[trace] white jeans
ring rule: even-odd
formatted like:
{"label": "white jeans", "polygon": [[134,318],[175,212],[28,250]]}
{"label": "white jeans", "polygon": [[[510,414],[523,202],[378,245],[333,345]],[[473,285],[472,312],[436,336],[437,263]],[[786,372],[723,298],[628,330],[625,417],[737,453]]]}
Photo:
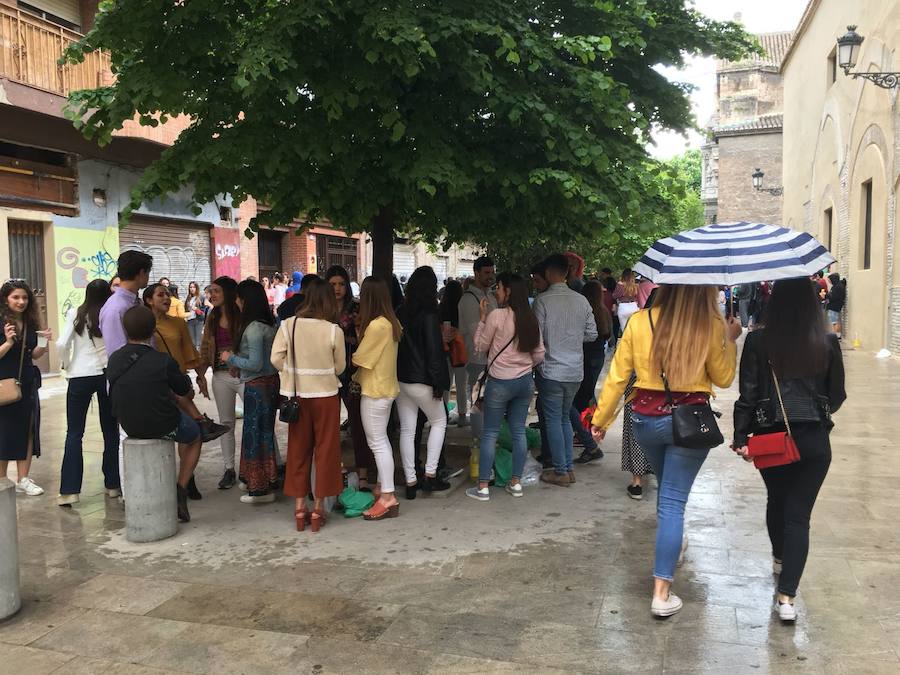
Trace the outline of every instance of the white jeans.
{"label": "white jeans", "polygon": [[443,400],[434,398],[432,387],[422,384],[404,383],[400,382],[400,394],[397,400],[397,408],[401,426],[400,437],[400,452],[407,484],[412,484],[416,482],[415,460],[416,450],[414,441],[419,409],[423,411],[430,425],[427,447],[427,455],[425,469],[426,474],[435,476],[446,431],[447,420]]}
{"label": "white jeans", "polygon": [[387,429],[394,398],[373,398],[362,395],[360,405],[360,414],[368,445],[374,456],[378,472],[378,478],[382,493],[393,493],[395,489],[394,480],[394,473],[395,467],[392,447],[387,433]]}
{"label": "white jeans", "polygon": [[225,370],[218,370],[213,373],[212,380],[212,391],[215,401],[219,418],[219,423],[229,427],[229,431],[219,438],[224,468],[234,470],[236,445],[235,434],[235,417],[236,397],[240,397],[243,402],[244,387],[239,378],[233,377]]}

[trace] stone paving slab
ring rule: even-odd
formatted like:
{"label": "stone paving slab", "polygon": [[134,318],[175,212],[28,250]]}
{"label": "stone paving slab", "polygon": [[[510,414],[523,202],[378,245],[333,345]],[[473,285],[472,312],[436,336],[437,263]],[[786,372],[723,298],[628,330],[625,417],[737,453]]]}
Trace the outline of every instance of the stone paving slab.
{"label": "stone paving slab", "polygon": [[[655,523],[655,485],[648,479],[643,502],[628,499],[619,465],[620,426],[614,427],[604,445],[605,459],[577,469],[579,482],[570,489],[533,485],[519,501],[496,489],[486,505],[466,498],[461,489],[401,502],[401,518],[377,524],[334,516],[319,534],[294,532],[290,500],[254,508],[239,503],[240,492],[215,490],[222,466],[217,443],[205,448],[197,476],[205,499],[191,504],[194,519],[169,540],[149,545],[131,544],[124,539],[124,509],[114,500],[105,499],[99,470],[101,439],[96,419],[90,419],[85,439],[85,481],[81,504],[70,510],[54,505],[65,425],[64,382],[49,380],[42,391],[44,456],[35,462],[33,475],[48,495],[18,500],[23,610],[0,626],[0,670],[15,673],[347,673],[570,673],[574,672],[863,673],[900,673],[900,540],[893,487],[900,475],[895,439],[900,433],[900,361],[846,353],[849,401],[836,417],[833,463],[812,519],[811,552],[798,600],[801,617],[795,626],[782,626],[770,612],[774,582],[764,521],[765,491],[757,472],[723,448],[712,451],[696,483],[685,518],[690,546],[674,587],[687,604],[680,614],[666,621],[653,620],[648,610]],[[462,467],[467,461],[466,430],[450,430],[451,463]],[[715,404],[728,413],[736,395],[732,387]],[[201,409],[214,415],[214,405],[202,400]]]}

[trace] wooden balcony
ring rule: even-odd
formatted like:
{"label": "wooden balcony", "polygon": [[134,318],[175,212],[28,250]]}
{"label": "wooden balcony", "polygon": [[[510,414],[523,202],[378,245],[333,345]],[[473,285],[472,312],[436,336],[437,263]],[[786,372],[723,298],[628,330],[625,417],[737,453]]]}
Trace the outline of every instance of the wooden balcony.
{"label": "wooden balcony", "polygon": [[66,97],[71,91],[96,88],[112,81],[109,55],[99,50],[86,55],[84,63],[59,65],[58,61],[65,48],[81,38],[80,34],[5,5],[0,5],[0,76],[48,92]]}

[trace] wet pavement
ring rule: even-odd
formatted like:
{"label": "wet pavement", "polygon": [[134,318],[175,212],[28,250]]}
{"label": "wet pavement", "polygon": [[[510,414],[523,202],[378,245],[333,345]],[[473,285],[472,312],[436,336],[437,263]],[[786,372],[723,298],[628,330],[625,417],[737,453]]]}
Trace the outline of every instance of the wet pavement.
{"label": "wet pavement", "polygon": [[[516,501],[496,488],[487,504],[466,498],[463,491],[401,502],[401,518],[373,523],[334,515],[319,534],[294,532],[290,501],[254,506],[240,504],[238,490],[218,491],[221,463],[217,443],[206,448],[197,475],[204,500],[190,503],[193,520],[167,541],[138,545],[124,540],[124,507],[104,497],[100,472],[100,434],[93,409],[85,441],[85,484],[80,505],[64,510],[55,501],[65,428],[65,382],[49,379],[43,390],[42,457],[35,461],[32,477],[48,491],[42,498],[19,497],[19,536],[24,608],[0,628],[0,670],[13,673],[279,673],[710,672],[900,673],[900,535],[896,515],[900,462],[894,440],[900,432],[900,359],[878,360],[865,353],[846,353],[849,401],[836,417],[833,463],[813,516],[811,553],[798,598],[799,618],[795,626],[781,625],[771,611],[774,583],[764,521],[765,490],[757,472],[723,448],[712,451],[691,494],[687,517],[690,546],[673,588],[686,601],[683,612],[665,621],[652,619],[649,608],[655,515],[652,479],[641,502],[628,499],[619,462],[620,425],[609,432],[603,460],[577,470],[578,483],[569,489],[540,485]],[[717,405],[730,413],[734,390],[722,394]],[[455,442],[465,443],[465,430],[453,430]]]}

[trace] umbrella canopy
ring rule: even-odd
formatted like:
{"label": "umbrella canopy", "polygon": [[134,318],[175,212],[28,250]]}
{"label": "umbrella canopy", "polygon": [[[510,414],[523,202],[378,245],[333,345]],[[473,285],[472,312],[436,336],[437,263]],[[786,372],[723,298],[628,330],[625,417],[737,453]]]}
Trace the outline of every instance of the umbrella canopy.
{"label": "umbrella canopy", "polygon": [[658,240],[647,251],[633,270],[659,284],[710,285],[730,286],[746,283],[811,276],[836,261],[829,251],[810,234],[768,224],[742,222],[709,225]]}

